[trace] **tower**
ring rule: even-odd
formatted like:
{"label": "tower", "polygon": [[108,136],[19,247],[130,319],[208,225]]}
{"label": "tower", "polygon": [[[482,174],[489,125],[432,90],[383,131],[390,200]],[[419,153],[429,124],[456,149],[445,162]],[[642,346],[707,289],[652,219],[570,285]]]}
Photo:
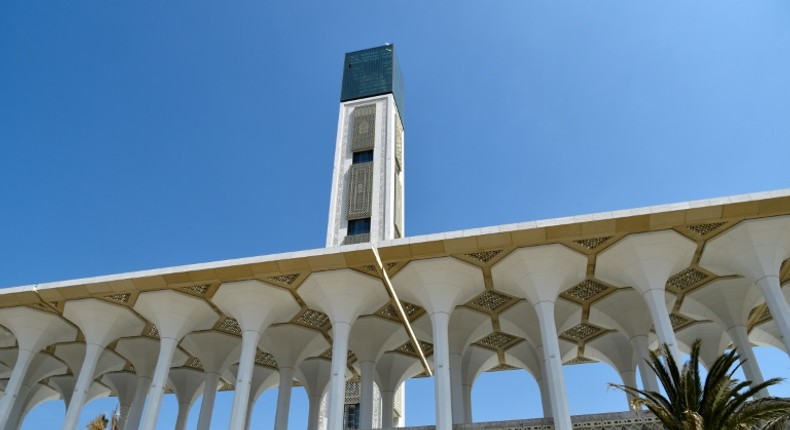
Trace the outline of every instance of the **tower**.
{"label": "tower", "polygon": [[404,233],[404,186],[403,177],[404,130],[402,118],[404,110],[403,82],[392,44],[349,53],[345,56],[328,225],[326,247],[365,242],[374,242],[402,237]]}

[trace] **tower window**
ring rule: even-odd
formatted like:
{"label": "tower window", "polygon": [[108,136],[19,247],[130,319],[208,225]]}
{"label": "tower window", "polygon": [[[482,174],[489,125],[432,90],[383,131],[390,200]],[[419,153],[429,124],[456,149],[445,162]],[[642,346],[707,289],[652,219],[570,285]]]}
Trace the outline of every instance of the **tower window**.
{"label": "tower window", "polygon": [[357,164],[371,162],[373,161],[373,150],[369,150],[365,151],[354,152],[352,158],[352,163]]}
{"label": "tower window", "polygon": [[370,234],[371,220],[370,218],[362,218],[360,219],[349,220],[348,223],[347,235]]}

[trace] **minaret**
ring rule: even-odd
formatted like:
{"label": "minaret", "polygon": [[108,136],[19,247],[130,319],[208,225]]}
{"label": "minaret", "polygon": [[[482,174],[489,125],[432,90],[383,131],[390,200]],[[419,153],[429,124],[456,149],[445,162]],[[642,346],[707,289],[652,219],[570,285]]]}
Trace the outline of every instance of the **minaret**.
{"label": "minaret", "polygon": [[331,247],[339,245],[387,240],[404,236],[404,186],[403,177],[404,129],[402,119],[404,108],[403,82],[392,44],[382,46],[349,53],[345,56],[343,77],[326,246]]}

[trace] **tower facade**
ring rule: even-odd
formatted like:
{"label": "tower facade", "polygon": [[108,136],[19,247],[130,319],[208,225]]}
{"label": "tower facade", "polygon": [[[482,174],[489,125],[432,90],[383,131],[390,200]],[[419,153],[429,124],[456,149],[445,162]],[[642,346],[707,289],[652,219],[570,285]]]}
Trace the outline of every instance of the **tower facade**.
{"label": "tower facade", "polygon": [[345,57],[331,195],[326,247],[365,242],[374,242],[402,237],[405,233],[404,216],[404,132],[403,120],[404,104],[403,83],[393,44],[347,53]]}

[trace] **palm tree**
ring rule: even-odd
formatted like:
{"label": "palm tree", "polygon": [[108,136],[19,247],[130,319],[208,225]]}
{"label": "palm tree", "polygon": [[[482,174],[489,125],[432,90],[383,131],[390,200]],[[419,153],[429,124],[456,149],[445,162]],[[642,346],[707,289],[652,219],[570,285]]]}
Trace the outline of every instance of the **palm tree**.
{"label": "palm tree", "polygon": [[753,398],[761,390],[781,382],[782,378],[774,378],[759,384],[734,379],[733,375],[740,366],[739,357],[735,348],[719,356],[710,368],[703,385],[699,369],[700,340],[693,343],[689,360],[679,369],[666,344],[658,351],[651,351],[651,359],[647,362],[657,376],[666,394],[615,384],[610,384],[633,396],[632,405],[636,410],[644,406],[659,419],[668,430],[730,430],[763,429],[768,430],[785,429],[790,421],[790,399],[773,397]]}
{"label": "palm tree", "polygon": [[104,414],[101,414],[89,423],[88,422],[87,429],[90,430],[105,430],[108,422]]}
{"label": "palm tree", "polygon": [[[118,415],[118,409],[112,414],[112,421],[108,420],[105,414],[100,415],[90,422],[88,424],[86,427],[89,430],[119,430]],[[108,424],[110,427],[108,428]]]}

